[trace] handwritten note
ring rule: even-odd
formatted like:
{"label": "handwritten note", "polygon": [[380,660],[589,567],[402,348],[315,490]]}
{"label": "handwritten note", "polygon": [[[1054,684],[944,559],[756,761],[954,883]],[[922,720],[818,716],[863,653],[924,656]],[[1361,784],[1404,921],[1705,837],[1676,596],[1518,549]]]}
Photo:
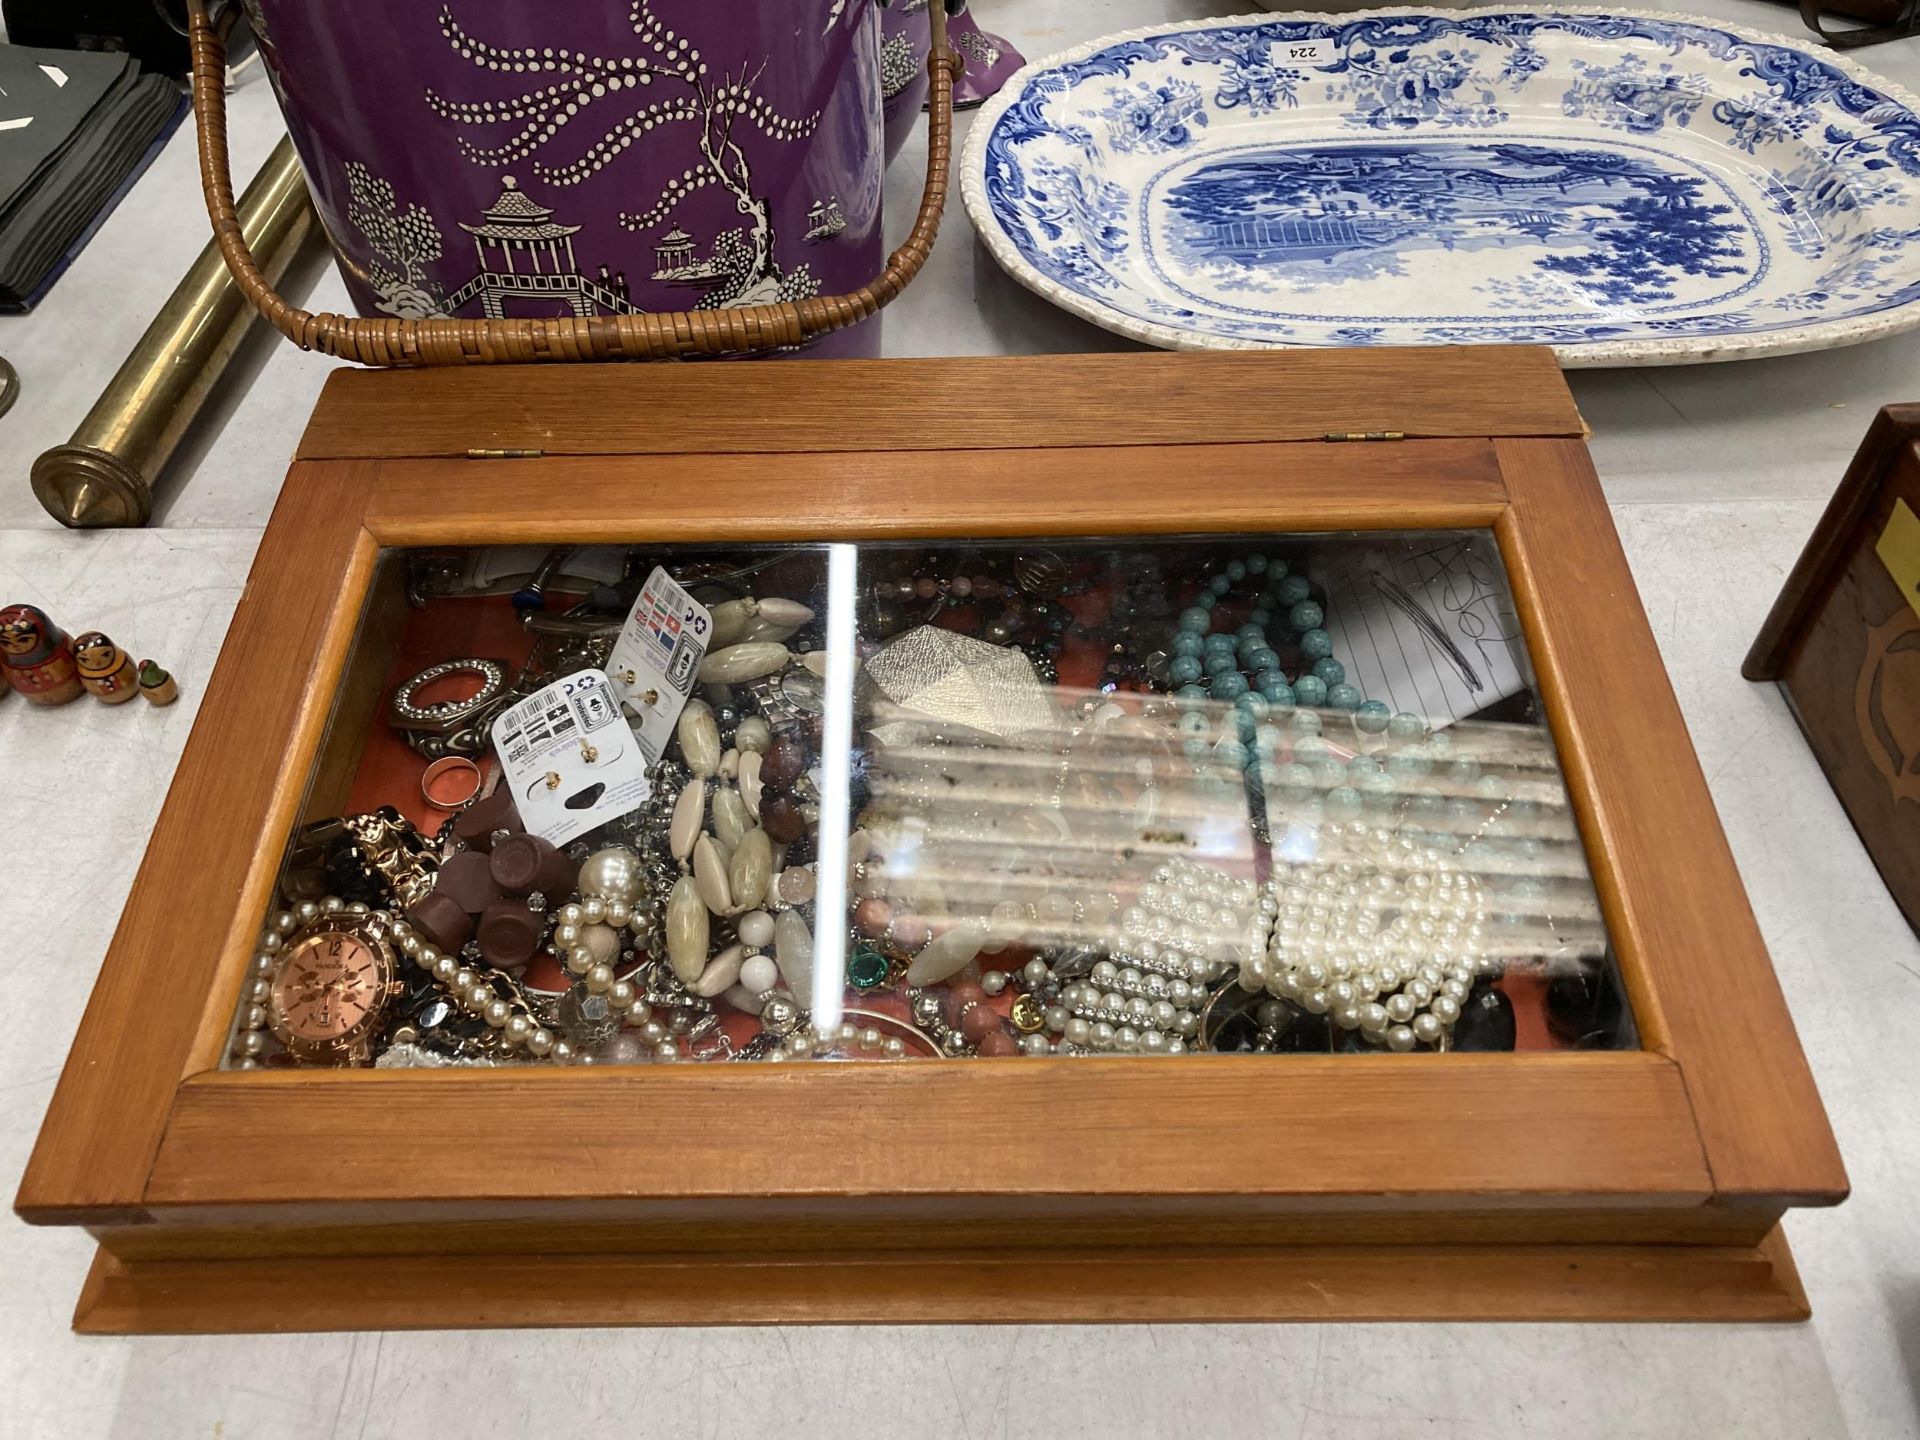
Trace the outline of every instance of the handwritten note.
{"label": "handwritten note", "polygon": [[1465,718],[1525,688],[1521,631],[1491,539],[1474,534],[1440,534],[1410,550],[1383,548],[1335,558],[1311,568],[1310,575],[1328,594],[1326,626],[1349,679],[1365,696],[1422,716],[1437,727]]}

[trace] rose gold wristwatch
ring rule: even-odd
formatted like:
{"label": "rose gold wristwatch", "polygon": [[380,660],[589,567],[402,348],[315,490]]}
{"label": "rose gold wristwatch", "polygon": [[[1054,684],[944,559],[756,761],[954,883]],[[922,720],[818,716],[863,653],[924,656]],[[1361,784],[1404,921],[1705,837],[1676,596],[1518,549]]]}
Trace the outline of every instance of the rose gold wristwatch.
{"label": "rose gold wristwatch", "polygon": [[370,1063],[373,1042],[401,990],[398,961],[384,924],[374,915],[343,912],[324,916],[288,937],[270,977],[267,1017],[271,1031],[290,1056],[303,1065],[362,1066]]}

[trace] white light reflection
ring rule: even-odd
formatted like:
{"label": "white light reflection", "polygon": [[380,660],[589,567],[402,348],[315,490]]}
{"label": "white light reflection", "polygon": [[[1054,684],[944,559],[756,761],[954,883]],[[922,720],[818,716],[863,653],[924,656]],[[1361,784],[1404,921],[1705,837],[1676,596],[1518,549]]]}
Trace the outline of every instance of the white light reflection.
{"label": "white light reflection", "polygon": [[1290,821],[1274,838],[1274,851],[1277,857],[1293,864],[1302,865],[1313,863],[1319,851],[1319,831],[1317,827]]}
{"label": "white light reflection", "polygon": [[819,782],[819,845],[816,863],[816,907],[811,1007],[814,1030],[823,1037],[836,1029],[843,1019],[847,941],[846,899],[848,892],[847,840],[850,832],[849,758],[853,750],[856,626],[857,547],[845,543],[828,545],[825,639],[827,660]]}

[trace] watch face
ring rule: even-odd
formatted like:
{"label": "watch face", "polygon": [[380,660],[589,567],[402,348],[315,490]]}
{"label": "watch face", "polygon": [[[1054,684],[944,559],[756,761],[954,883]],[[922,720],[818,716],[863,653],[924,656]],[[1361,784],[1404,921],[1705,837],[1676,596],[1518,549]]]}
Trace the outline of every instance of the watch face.
{"label": "watch face", "polygon": [[288,1034],[300,1041],[317,1044],[340,1040],[350,1034],[375,1011],[384,993],[381,958],[367,941],[349,933],[325,932],[302,939],[291,948],[272,983],[271,1007]]}

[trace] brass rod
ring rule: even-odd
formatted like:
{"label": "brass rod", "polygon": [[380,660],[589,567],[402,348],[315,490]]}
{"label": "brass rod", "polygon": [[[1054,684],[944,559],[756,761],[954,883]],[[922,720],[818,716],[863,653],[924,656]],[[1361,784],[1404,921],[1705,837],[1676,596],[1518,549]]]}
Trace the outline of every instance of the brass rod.
{"label": "brass rod", "polygon": [[[66,526],[85,528],[144,525],[150,517],[161,473],[210,399],[258,315],[229,273],[217,244],[210,241],[68,442],[42,453],[31,467],[31,487],[47,512]],[[291,141],[283,138],[246,190],[237,211],[247,241],[270,282],[282,277],[305,242],[320,230]]]}

